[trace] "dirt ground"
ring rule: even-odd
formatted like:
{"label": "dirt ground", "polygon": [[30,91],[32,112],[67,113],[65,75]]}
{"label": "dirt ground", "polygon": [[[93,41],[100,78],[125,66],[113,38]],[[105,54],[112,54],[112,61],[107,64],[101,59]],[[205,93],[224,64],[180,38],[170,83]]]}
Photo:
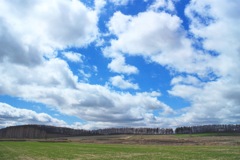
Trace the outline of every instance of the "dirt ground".
{"label": "dirt ground", "polygon": [[75,137],[71,137],[64,139],[67,141],[85,143],[96,143],[115,144],[139,144],[166,145],[240,145],[240,135],[238,136],[203,136],[183,135],[182,136],[176,135],[108,135],[104,136],[89,136]]}

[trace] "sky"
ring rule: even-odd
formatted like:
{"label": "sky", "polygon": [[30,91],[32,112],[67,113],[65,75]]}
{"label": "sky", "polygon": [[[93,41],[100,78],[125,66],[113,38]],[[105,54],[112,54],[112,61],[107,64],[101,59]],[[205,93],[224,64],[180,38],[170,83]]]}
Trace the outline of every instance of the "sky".
{"label": "sky", "polygon": [[240,18],[240,0],[50,0],[23,0],[0,0],[0,128],[14,125],[33,124],[39,124],[86,129],[92,129],[116,127],[157,127],[161,128],[213,124],[240,124]]}

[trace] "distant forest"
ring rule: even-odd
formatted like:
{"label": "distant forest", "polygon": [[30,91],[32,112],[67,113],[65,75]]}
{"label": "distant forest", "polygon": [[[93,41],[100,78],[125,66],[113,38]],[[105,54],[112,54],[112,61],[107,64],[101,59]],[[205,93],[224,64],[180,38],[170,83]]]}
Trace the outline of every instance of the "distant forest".
{"label": "distant forest", "polygon": [[199,126],[183,127],[179,127],[175,129],[175,131],[171,128],[112,128],[93,130],[74,129],[62,127],[49,126],[43,125],[22,125],[20,126],[13,126],[0,129],[0,138],[34,138],[38,139],[49,138],[65,137],[82,136],[105,135],[127,134],[142,135],[158,135],[181,134],[186,134],[207,133],[240,133],[240,125],[207,125]]}

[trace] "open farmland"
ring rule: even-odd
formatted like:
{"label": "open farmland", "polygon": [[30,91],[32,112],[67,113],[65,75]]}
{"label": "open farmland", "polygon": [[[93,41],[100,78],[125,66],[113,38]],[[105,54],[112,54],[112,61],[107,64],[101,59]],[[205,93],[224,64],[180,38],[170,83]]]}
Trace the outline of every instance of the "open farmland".
{"label": "open farmland", "polygon": [[207,134],[202,135],[149,135],[123,135],[101,136],[87,136],[64,138],[40,140],[16,141],[0,141],[0,160],[15,159],[80,159],[138,159],[136,160],[143,159],[175,159],[179,160],[190,159],[205,159],[230,160],[234,159],[238,160],[240,157],[240,136],[236,135],[224,135]]}
{"label": "open farmland", "polygon": [[233,146],[238,145],[240,146],[240,134],[231,134],[220,133],[222,134],[216,133],[207,133],[203,134],[188,134],[166,135],[116,135],[94,136],[86,136],[72,137],[61,139],[50,139],[48,140],[56,141],[61,140],[74,142],[87,143],[91,143],[110,144],[135,144],[148,145],[146,144],[155,145],[222,145],[220,146],[225,145]]}

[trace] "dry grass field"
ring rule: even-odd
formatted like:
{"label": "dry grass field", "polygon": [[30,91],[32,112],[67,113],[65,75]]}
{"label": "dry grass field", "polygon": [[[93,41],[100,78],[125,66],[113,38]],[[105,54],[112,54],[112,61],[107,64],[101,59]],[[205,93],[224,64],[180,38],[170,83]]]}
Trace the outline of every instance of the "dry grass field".
{"label": "dry grass field", "polygon": [[[240,134],[218,134],[212,133],[214,134],[195,134],[191,135],[187,134],[175,135],[117,135],[95,136],[87,136],[75,137],[65,138],[66,141],[85,143],[90,143],[121,144],[138,144],[145,145],[143,144],[149,145],[147,144],[156,145],[222,145],[229,145],[236,146],[240,145]],[[60,139],[51,139],[54,140],[62,140]]]}

